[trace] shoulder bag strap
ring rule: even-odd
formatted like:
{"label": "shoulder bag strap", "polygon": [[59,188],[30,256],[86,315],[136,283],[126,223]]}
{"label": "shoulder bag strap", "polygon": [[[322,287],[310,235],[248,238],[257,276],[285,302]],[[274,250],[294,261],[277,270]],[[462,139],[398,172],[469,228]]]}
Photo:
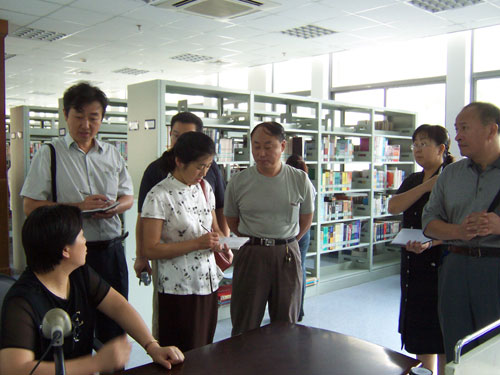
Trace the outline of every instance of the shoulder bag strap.
{"label": "shoulder bag strap", "polygon": [[56,173],[56,154],[54,146],[50,143],[46,144],[50,147],[51,151],[51,174],[52,194],[52,198],[53,202],[57,202],[57,194]]}
{"label": "shoulder bag strap", "polygon": [[204,195],[207,202],[209,201],[208,196],[205,185],[205,181],[203,178],[200,182],[200,185],[202,189]]}
{"label": "shoulder bag strap", "polygon": [[499,190],[496,195],[489,207],[487,211],[488,212],[493,212],[500,202],[500,190]]}

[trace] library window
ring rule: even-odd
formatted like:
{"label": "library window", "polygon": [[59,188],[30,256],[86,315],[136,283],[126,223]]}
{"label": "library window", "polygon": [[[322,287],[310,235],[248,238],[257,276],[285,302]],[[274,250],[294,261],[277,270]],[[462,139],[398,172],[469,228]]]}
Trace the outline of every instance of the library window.
{"label": "library window", "polygon": [[[340,93],[334,93],[333,99],[337,101],[359,105],[378,107],[384,107],[384,89],[374,89],[372,90],[366,90],[352,91]],[[366,115],[361,113],[353,112],[349,112],[345,114],[345,124],[355,124],[361,120],[366,120]],[[336,121],[340,121],[337,118]]]}
{"label": "library window", "polygon": [[248,90],[248,68],[241,68],[243,69],[224,70],[219,73],[219,86],[221,87],[242,90]]}
{"label": "library window", "polygon": [[387,88],[386,107],[394,109],[405,110],[417,113],[417,126],[424,123],[445,126],[445,102],[446,86],[443,82],[442,84],[435,84],[404,87],[392,88]]}
{"label": "library window", "polygon": [[480,72],[492,70],[500,70],[500,51],[497,47],[500,36],[500,26],[495,26],[491,27],[483,28],[474,31],[473,48],[473,72]]}
{"label": "library window", "polygon": [[[291,93],[311,90],[312,82],[311,76],[312,70],[312,62],[311,58],[304,58],[300,59],[296,59],[274,64],[274,93]],[[289,78],[293,76],[293,80]]]}
{"label": "library window", "polygon": [[500,86],[500,76],[499,78],[481,79],[476,81],[475,100],[489,102],[496,105],[500,107],[500,98],[498,94],[498,89]]}
{"label": "library window", "polygon": [[339,52],[332,55],[332,87],[340,87],[382,82],[446,75],[447,49],[447,35],[442,35],[382,46],[378,45],[374,47]]}

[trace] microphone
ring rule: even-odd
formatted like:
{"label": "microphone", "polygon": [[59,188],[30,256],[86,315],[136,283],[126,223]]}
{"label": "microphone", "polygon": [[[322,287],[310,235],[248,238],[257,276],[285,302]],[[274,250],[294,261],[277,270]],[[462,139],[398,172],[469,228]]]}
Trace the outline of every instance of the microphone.
{"label": "microphone", "polygon": [[53,341],[53,346],[62,346],[64,342],[64,337],[70,335],[72,331],[72,326],[70,318],[68,314],[63,309],[59,308],[53,308],[46,313],[43,319],[42,324],[42,330],[44,337]]}

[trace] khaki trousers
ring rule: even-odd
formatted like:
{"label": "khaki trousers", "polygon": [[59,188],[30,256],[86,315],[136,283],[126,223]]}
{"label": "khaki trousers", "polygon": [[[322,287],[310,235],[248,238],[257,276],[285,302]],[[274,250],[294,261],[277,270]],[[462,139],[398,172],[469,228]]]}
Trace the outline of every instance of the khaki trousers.
{"label": "khaki trousers", "polygon": [[300,310],[302,283],[302,275],[300,251],[296,240],[286,245],[267,246],[255,245],[245,245],[238,250],[233,261],[234,266],[231,304],[232,336],[237,335],[252,329],[260,327],[265,311],[266,303],[268,303],[271,322],[282,321],[296,323]]}

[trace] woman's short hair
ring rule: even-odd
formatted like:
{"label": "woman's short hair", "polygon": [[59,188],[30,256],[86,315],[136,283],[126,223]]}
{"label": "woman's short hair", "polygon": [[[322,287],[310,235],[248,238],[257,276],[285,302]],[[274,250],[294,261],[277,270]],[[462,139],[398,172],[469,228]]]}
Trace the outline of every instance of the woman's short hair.
{"label": "woman's short hair", "polygon": [[25,221],[22,228],[22,242],[26,256],[28,266],[33,272],[44,273],[50,272],[61,262],[63,249],[68,245],[72,245],[75,241],[82,228],[82,222],[81,211],[77,206],[62,205],[44,206],[39,207],[32,211]]}

